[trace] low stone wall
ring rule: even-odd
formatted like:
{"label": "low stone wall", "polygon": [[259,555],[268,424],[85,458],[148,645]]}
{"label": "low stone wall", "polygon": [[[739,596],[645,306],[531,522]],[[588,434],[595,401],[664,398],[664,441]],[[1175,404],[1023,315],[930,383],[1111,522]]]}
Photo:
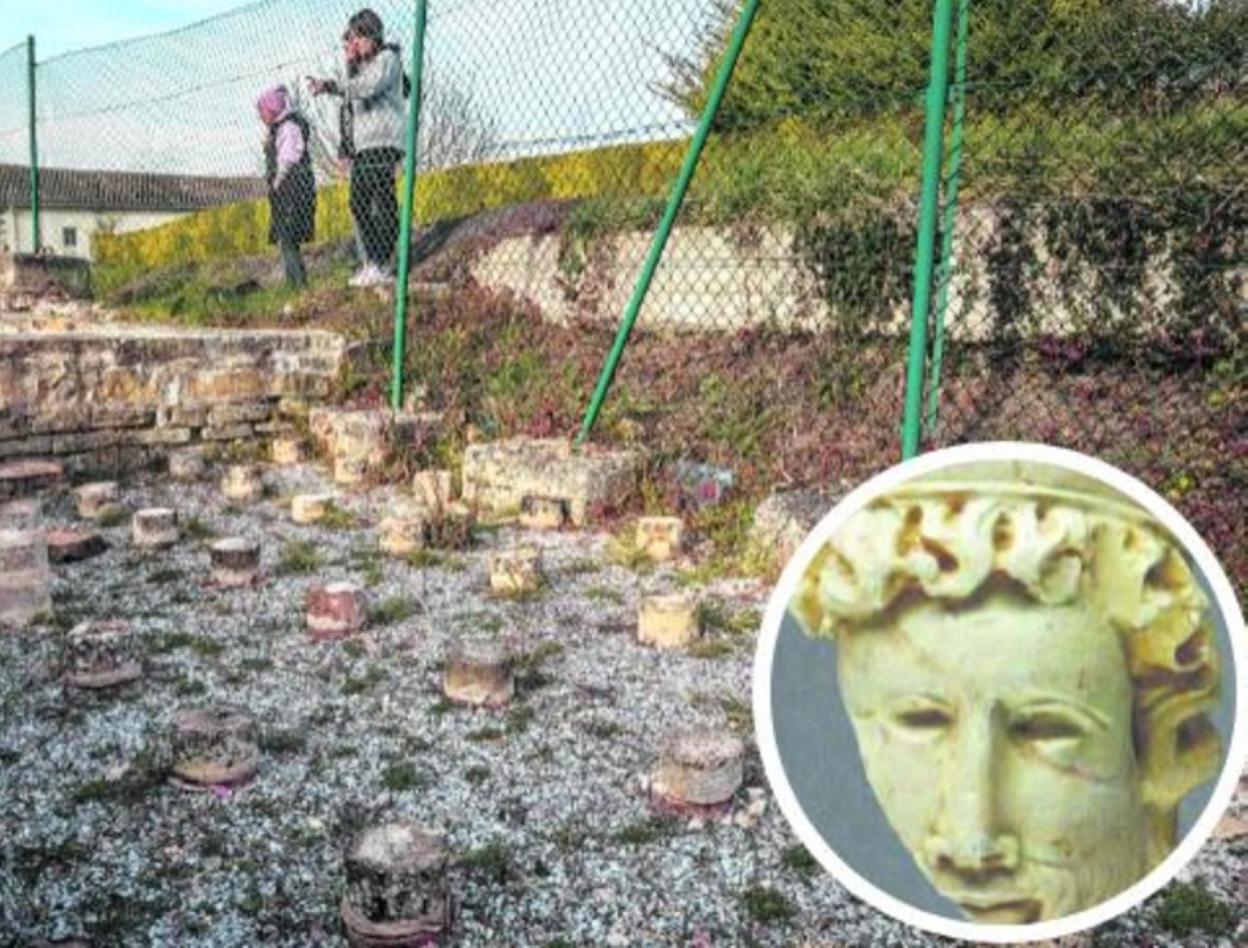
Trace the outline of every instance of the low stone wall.
{"label": "low stone wall", "polygon": [[70,472],[122,472],[146,466],[177,447],[267,438],[289,426],[284,417],[294,406],[327,396],[344,357],[345,341],[335,334],[319,332],[243,332],[174,330],[86,323],[48,318],[0,316],[0,459],[55,456]]}

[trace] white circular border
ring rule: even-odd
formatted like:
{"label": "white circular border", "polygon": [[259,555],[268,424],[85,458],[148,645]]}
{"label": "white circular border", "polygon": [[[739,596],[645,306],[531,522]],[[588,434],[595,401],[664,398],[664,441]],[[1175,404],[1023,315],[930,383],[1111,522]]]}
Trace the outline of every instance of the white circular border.
{"label": "white circular border", "polygon": [[[851,492],[829,512],[806,538],[786,566],[770,598],[763,621],[753,673],[753,710],[756,734],[767,777],[781,810],[801,841],[838,882],[864,902],[906,924],[941,936],[983,943],[1012,944],[1058,938],[1084,931],[1116,918],[1143,902],[1172,880],[1198,852],[1229,805],[1248,756],[1248,701],[1239,680],[1245,667],[1244,619],[1228,578],[1208,546],[1175,508],[1139,480],[1105,463],[1077,452],[1030,443],[988,442],[935,451],[890,468]],[[1024,925],[992,925],[956,920],[914,908],[861,877],[834,852],[806,816],[784,772],[776,742],[772,712],[772,666],[781,623],[809,561],[851,515],[881,495],[913,478],[952,466],[981,461],[1017,461],[1041,463],[1069,469],[1097,479],[1123,493],[1157,518],[1190,554],[1209,585],[1224,620],[1231,648],[1237,695],[1232,737],[1222,772],[1208,805],[1174,851],[1144,878],[1122,893],[1092,908],[1059,919]]]}

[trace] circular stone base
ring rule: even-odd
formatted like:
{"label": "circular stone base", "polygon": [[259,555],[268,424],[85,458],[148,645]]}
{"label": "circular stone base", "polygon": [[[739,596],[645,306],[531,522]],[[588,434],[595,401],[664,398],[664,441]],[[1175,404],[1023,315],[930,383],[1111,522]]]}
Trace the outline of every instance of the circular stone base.
{"label": "circular stone base", "polygon": [[659,815],[690,819],[700,819],[708,821],[725,821],[732,817],[734,810],[733,799],[714,804],[700,804],[686,802],[664,792],[661,786],[652,785],[649,791],[649,804]]}
{"label": "circular stone base", "polygon": [[206,789],[216,786],[235,788],[248,783],[258,773],[260,754],[257,748],[244,760],[225,765],[209,760],[194,760],[177,763],[172,768],[171,782],[186,789]]}
{"label": "circular stone base", "polygon": [[340,912],[350,945],[354,948],[428,948],[440,945],[450,929],[451,913],[449,902],[445,917],[436,921],[432,919],[382,923],[371,922],[344,898],[341,903]]}

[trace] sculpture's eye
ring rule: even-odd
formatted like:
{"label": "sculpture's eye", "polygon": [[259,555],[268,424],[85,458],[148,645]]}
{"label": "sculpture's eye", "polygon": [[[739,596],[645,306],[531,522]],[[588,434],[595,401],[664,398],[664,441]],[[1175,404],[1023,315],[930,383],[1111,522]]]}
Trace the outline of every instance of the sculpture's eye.
{"label": "sculpture's eye", "polygon": [[895,725],[902,730],[917,737],[935,737],[945,732],[953,723],[953,715],[946,707],[934,703],[920,703],[903,706],[896,711],[893,717]]}
{"label": "sculpture's eye", "polygon": [[1083,739],[1087,734],[1087,728],[1075,715],[1056,710],[1045,710],[1021,714],[1010,724],[1010,733],[1015,739],[1031,743],[1060,744],[1070,744]]}

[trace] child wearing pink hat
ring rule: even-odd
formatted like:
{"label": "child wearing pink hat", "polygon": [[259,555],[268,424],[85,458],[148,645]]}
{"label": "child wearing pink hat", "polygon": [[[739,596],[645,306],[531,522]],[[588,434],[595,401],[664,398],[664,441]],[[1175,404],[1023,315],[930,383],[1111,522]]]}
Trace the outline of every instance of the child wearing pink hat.
{"label": "child wearing pink hat", "polygon": [[313,239],[315,228],[316,190],[309,145],[310,124],[292,105],[288,91],[283,85],[265,91],[257,101],[257,110],[268,131],[265,143],[266,176],[270,205],[269,240],[280,248],[287,283],[297,288],[307,284],[306,271],[300,249],[302,244]]}

